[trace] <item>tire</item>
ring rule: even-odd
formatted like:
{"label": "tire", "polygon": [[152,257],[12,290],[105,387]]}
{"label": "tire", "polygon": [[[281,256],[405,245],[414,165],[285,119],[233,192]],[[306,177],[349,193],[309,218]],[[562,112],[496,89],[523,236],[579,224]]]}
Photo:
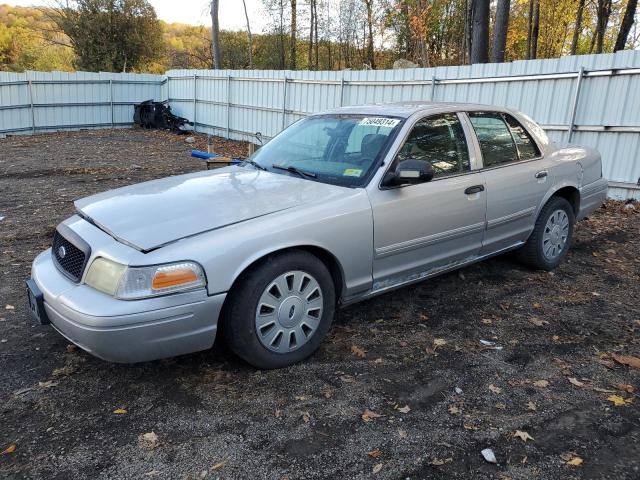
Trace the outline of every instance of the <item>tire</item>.
{"label": "tire", "polygon": [[295,250],[267,257],[242,275],[230,292],[223,314],[223,334],[228,345],[237,355],[255,367],[262,369],[271,369],[284,367],[300,362],[315,352],[328,331],[334,317],[336,301],[334,284],[328,268],[315,256],[305,251]]}
{"label": "tire", "polygon": [[519,261],[531,267],[549,271],[555,269],[565,258],[572,241],[575,222],[575,216],[573,208],[567,200],[561,197],[552,197],[542,209],[536,221],[533,232],[523,247],[517,251]]}

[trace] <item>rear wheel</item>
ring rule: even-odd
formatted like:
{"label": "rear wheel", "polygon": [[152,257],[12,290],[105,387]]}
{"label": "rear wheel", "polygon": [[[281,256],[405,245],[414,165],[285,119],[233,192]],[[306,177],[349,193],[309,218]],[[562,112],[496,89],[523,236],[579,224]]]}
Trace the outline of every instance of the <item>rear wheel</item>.
{"label": "rear wheel", "polygon": [[525,244],[518,252],[519,259],[524,263],[535,268],[546,270],[551,270],[555,268],[563,261],[566,256],[572,240],[575,221],[575,216],[572,206],[566,199],[559,197],[552,197],[542,209],[536,222],[533,232]]}
{"label": "rear wheel", "polygon": [[230,294],[225,312],[223,329],[226,341],[236,354],[258,368],[277,368],[287,366],[305,359],[316,350],[329,329],[335,310],[335,291],[331,275],[326,266],[316,257],[304,251],[291,251],[266,258],[242,276]]}

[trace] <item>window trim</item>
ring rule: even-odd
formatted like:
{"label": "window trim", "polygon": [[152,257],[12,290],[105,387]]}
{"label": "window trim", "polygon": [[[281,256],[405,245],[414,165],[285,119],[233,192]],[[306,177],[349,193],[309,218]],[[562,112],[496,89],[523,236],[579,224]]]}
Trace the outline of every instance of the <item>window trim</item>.
{"label": "window trim", "polygon": [[[526,163],[541,160],[545,158],[544,150],[540,148],[540,146],[536,140],[535,137],[517,117],[511,113],[498,110],[473,110],[463,112],[470,126],[470,132],[473,136],[477,150],[477,154],[480,160],[481,165],[477,171],[488,171]],[[485,164],[484,159],[477,134],[470,119],[470,113],[493,113],[501,116],[511,135],[518,155],[518,160],[488,167]],[[526,131],[528,135],[534,143],[540,155],[534,158],[523,160],[520,159],[520,154],[516,143],[510,128],[504,117],[505,114],[512,116],[521,126]]]}
{"label": "window trim", "polygon": [[[477,154],[476,143],[472,146],[470,142],[470,135],[475,133],[466,115],[466,112],[453,110],[441,112],[431,113],[416,118],[407,129],[402,138],[398,146],[390,157],[390,159],[378,183],[378,190],[386,191],[427,184],[440,181],[480,172],[483,166],[478,164],[478,160],[483,158]],[[414,127],[421,121],[431,117],[443,116],[449,114],[456,115],[462,127],[469,157],[470,166],[470,170],[449,175],[437,178],[435,176],[431,181],[412,185],[407,185],[388,187],[382,185],[384,179],[389,172],[397,155],[405,144]],[[389,158],[389,150],[385,158]],[[472,139],[477,142],[477,139]]]}

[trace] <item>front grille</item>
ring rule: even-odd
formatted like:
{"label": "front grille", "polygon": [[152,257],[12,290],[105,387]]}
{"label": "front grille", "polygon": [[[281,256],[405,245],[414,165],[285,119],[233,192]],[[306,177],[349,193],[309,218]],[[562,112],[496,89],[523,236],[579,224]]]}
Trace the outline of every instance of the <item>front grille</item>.
{"label": "front grille", "polygon": [[80,281],[88,256],[88,251],[86,253],[68,240],[56,230],[53,241],[52,248],[53,255],[59,269],[68,277],[76,283]]}

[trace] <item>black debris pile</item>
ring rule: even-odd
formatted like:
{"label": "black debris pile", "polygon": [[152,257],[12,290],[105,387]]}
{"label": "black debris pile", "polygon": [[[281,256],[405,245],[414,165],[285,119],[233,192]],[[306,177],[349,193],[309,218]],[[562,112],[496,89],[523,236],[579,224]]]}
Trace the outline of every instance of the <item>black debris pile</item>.
{"label": "black debris pile", "polygon": [[148,100],[134,106],[134,123],[143,128],[169,130],[175,133],[186,133],[182,128],[186,125],[194,125],[188,119],[174,115],[171,111],[171,107],[161,102],[156,102],[152,100]]}

